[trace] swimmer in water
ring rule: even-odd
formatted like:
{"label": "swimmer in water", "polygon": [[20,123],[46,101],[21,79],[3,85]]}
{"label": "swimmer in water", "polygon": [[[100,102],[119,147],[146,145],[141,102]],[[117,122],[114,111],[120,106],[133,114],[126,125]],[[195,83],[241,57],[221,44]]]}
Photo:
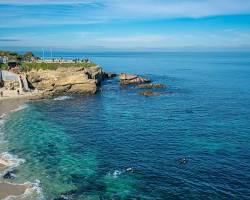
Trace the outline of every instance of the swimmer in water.
{"label": "swimmer in water", "polygon": [[133,174],[133,171],[134,173],[133,168],[128,168],[127,167],[126,172],[132,172]]}
{"label": "swimmer in water", "polygon": [[187,164],[188,161],[186,157],[183,158],[179,160],[180,164]]}

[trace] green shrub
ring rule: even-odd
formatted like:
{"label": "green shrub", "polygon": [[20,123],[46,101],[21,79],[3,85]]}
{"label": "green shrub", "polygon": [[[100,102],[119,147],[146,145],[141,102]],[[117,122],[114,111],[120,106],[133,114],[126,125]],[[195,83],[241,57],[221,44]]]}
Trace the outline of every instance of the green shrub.
{"label": "green shrub", "polygon": [[9,69],[8,68],[7,64],[0,63],[0,69],[5,70]]}

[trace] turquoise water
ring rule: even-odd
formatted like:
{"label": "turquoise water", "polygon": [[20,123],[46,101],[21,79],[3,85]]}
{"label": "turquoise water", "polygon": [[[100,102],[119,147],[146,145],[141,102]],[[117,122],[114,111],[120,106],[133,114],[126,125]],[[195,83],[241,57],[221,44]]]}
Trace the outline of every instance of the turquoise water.
{"label": "turquoise water", "polygon": [[[157,90],[164,95],[149,98],[138,95],[141,90],[134,87],[120,88],[117,79],[107,81],[103,83],[101,90],[97,95],[88,97],[77,96],[29,103],[24,109],[11,113],[1,130],[5,133],[3,139],[7,141],[1,149],[26,160],[17,170],[17,181],[22,182],[39,180],[46,199],[54,199],[64,195],[73,199],[143,199],[147,200],[156,199],[160,200],[171,199],[248,199],[250,194],[250,68],[250,53],[230,53],[94,53],[90,54],[70,53],[57,53],[58,57],[62,56],[69,58],[82,56],[89,57],[104,67],[105,71],[137,73],[151,78],[154,82],[167,84],[168,88]],[[187,164],[180,164],[179,160],[185,156],[188,160]],[[125,170],[133,167],[133,173]]]}

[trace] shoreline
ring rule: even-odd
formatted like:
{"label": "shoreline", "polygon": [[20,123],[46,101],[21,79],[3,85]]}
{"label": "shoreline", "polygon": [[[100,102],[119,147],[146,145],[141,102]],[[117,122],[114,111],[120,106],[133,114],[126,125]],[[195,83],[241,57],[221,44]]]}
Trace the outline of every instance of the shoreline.
{"label": "shoreline", "polygon": [[1,99],[0,102],[0,120],[6,115],[7,115],[12,112],[20,106],[21,106],[30,100],[29,99],[28,97],[18,98],[13,98],[9,97],[11,98]]}
{"label": "shoreline", "polygon": [[[6,152],[1,152],[0,155],[0,199],[6,199],[11,198],[15,199],[24,196],[32,187],[25,183],[21,184],[6,181],[3,177],[4,175],[17,167],[22,163],[21,159],[17,158],[14,155],[13,157],[8,154],[8,152],[6,156]],[[30,97],[34,97],[34,95],[23,95],[8,97],[4,97],[0,99],[0,120],[4,120],[6,116],[10,113],[16,111],[14,110],[23,105],[27,102],[30,101]]]}
{"label": "shoreline", "polygon": [[8,114],[27,102],[32,100],[39,99],[39,98],[41,94],[40,92],[27,92],[29,93],[25,93],[18,95],[12,95],[8,96],[0,97],[0,118],[1,120],[1,116],[5,114]]}

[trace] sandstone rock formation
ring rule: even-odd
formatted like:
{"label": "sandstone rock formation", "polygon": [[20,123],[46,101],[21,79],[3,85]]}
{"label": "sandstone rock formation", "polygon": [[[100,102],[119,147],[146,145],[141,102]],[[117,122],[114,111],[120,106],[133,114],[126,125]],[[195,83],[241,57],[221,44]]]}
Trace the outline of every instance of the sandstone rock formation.
{"label": "sandstone rock formation", "polygon": [[122,73],[121,75],[120,73],[119,79],[120,77],[120,82],[122,85],[137,84],[147,83],[152,82],[148,79],[144,78],[137,75],[127,74]]}
{"label": "sandstone rock formation", "polygon": [[104,78],[104,73],[99,66],[94,66],[86,68],[78,67],[59,68],[55,70],[33,70],[27,73],[27,78],[31,88],[36,89],[43,92],[44,96],[49,96],[58,95],[64,93],[72,93],[83,94],[87,95],[96,93],[97,89],[101,82]]}

